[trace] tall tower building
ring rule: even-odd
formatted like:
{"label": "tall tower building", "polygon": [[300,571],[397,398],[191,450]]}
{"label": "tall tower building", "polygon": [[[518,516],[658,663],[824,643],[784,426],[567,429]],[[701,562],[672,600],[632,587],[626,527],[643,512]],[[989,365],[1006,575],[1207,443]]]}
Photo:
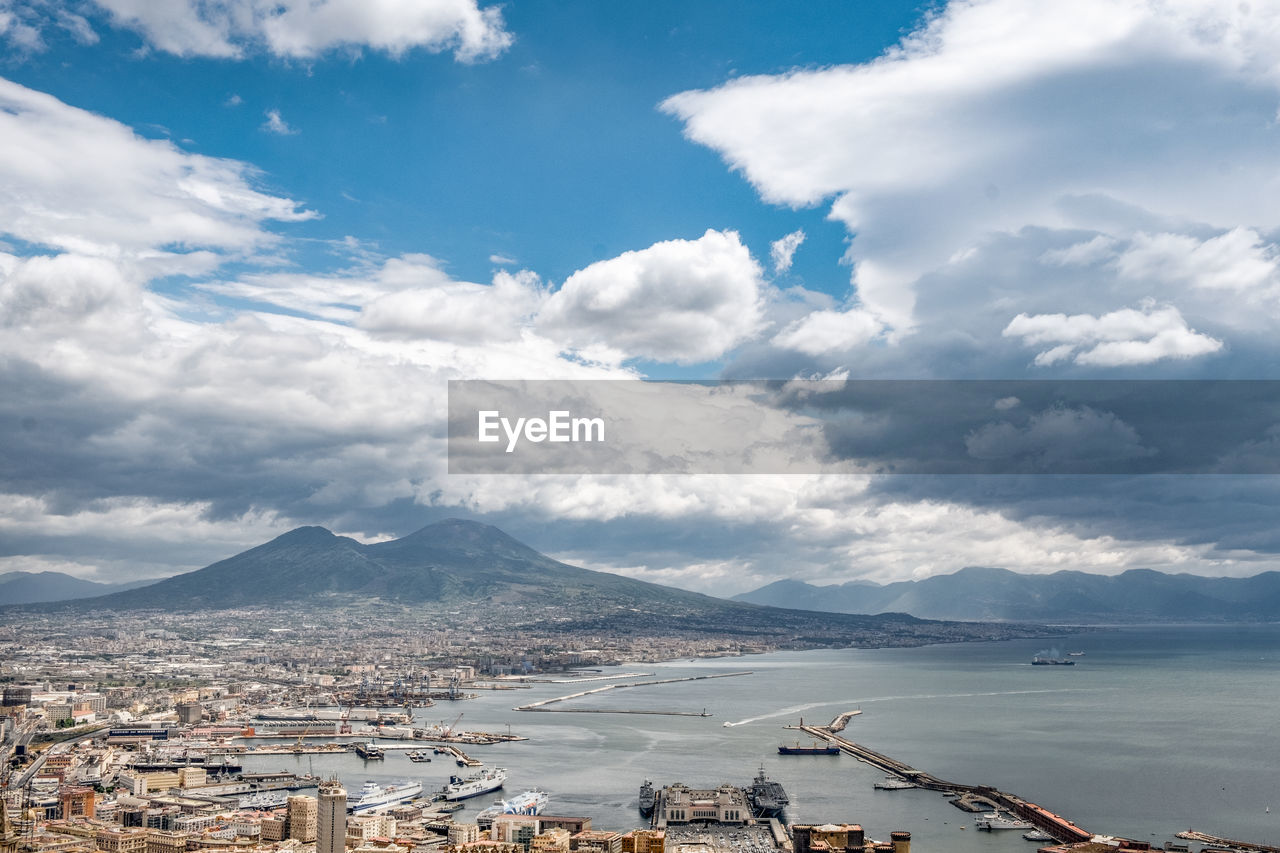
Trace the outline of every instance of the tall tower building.
{"label": "tall tower building", "polygon": [[315,843],[317,826],[317,800],[309,796],[302,795],[288,796],[286,813],[289,837],[304,843]]}
{"label": "tall tower building", "polygon": [[346,830],[346,813],[347,793],[336,777],[332,777],[319,785],[316,845],[316,853],[344,853]]}

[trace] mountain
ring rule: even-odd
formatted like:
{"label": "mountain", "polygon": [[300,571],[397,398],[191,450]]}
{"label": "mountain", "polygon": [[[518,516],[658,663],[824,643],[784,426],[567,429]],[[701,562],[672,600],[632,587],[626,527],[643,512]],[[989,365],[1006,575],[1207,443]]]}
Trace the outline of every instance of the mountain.
{"label": "mountain", "polygon": [[470,521],[452,519],[433,524],[401,539],[369,544],[335,534],[322,527],[300,527],[266,543],[199,570],[177,575],[140,589],[95,600],[93,605],[114,608],[222,608],[316,602],[362,598],[407,603],[448,603],[483,599],[491,602],[557,600],[603,594],[628,603],[716,599],[563,564],[537,552],[494,527]]}
{"label": "mountain", "polygon": [[61,572],[47,571],[36,573],[19,571],[0,574],[0,605],[53,602],[98,596],[139,586],[150,581],[125,584],[108,584],[84,580]]}
{"label": "mountain", "polygon": [[773,606],[855,614],[869,614],[889,611],[909,613],[920,618],[1091,624],[1124,621],[1244,621],[1280,619],[1280,573],[1269,572],[1246,578],[1210,578],[1186,574],[1171,575],[1151,570],[1130,570],[1113,577],[1068,570],[1046,575],[1028,575],[997,568],[969,567],[952,574],[882,585],[864,581],[818,586],[795,580],[782,580],[737,596],[733,600]]}
{"label": "mountain", "polygon": [[595,635],[715,634],[801,647],[828,645],[894,645],[1046,634],[1048,630],[1027,626],[1011,629],[929,622],[901,614],[858,616],[776,608],[731,601],[569,565],[547,557],[488,524],[452,519],[435,523],[399,540],[365,544],[318,527],[300,527],[264,544],[200,569],[129,591],[59,604],[56,610],[163,610],[172,612],[266,607],[283,611],[328,609],[375,618],[472,624],[481,632],[522,629],[553,633],[583,632]]}

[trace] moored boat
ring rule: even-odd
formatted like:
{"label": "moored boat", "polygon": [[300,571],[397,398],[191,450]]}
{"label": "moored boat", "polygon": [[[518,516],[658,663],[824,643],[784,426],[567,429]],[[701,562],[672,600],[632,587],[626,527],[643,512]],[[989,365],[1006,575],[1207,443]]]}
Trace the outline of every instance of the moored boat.
{"label": "moored boat", "polygon": [[406,782],[380,787],[376,782],[366,781],[347,809],[356,814],[366,811],[400,804],[418,797],[422,792],[421,782]]}
{"label": "moored boat", "polygon": [[451,776],[449,782],[443,789],[444,798],[451,801],[465,799],[501,789],[505,783],[507,776],[506,768],[490,768],[470,777]]}

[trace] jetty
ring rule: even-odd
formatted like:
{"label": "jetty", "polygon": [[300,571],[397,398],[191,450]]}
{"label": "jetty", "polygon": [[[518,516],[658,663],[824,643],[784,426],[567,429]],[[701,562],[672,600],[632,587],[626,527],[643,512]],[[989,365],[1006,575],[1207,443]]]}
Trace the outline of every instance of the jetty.
{"label": "jetty", "polygon": [[739,672],[721,673],[637,682],[610,684],[595,688],[539,701],[516,707],[512,710],[526,712],[596,713],[631,714],[647,714],[669,716],[712,716],[704,709],[700,712],[653,710],[561,708],[550,707],[570,700],[614,690],[656,686],[666,684],[751,675],[754,671],[737,671]]}
{"label": "jetty", "polygon": [[1280,853],[1280,847],[1234,840],[1189,829],[1185,831],[1176,833],[1176,837],[1180,839],[1197,841],[1214,845],[1220,847],[1230,848],[1235,851],[1245,851],[1252,853]]}
{"label": "jetty", "polygon": [[[947,793],[966,800],[982,798],[993,803],[1000,809],[1011,813],[1031,823],[1060,842],[1077,843],[1088,841],[1095,835],[1079,827],[1071,821],[1021,797],[987,786],[963,784],[945,780],[850,740],[838,734],[860,710],[839,715],[827,726],[801,724],[795,728],[818,738],[826,739],[845,753],[884,772],[925,789]],[[839,723],[840,729],[833,728]]]}

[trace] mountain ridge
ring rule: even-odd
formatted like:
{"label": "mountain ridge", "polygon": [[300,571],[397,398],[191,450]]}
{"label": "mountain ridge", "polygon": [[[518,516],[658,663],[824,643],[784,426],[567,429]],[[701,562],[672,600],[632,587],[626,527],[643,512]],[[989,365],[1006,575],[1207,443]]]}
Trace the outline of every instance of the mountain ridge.
{"label": "mountain ridge", "polygon": [[719,638],[733,647],[808,648],[838,646],[900,646],[1017,636],[1047,636],[1061,632],[1035,625],[1003,626],[934,622],[902,614],[851,615],[776,608],[725,599],[562,563],[546,556],[493,527],[473,521],[448,518],[399,539],[365,544],[318,527],[298,528],[206,567],[125,592],[30,607],[66,613],[139,611],[169,613],[268,610],[272,615],[326,612],[365,623],[391,618],[407,625],[483,633],[523,631],[534,637],[575,634],[584,637],[656,637]]}
{"label": "mountain ridge", "polygon": [[12,571],[0,574],[0,605],[13,605],[45,603],[100,596],[111,592],[134,588],[152,583],[148,581],[112,584],[86,580],[62,572],[50,571],[33,572],[21,571]]}
{"label": "mountain ridge", "polygon": [[1252,621],[1280,619],[1280,572],[1271,571],[1245,578],[1213,578],[1190,574],[1170,574],[1149,569],[1131,569],[1117,575],[1102,575],[1068,569],[1048,574],[1025,574],[995,567],[966,567],[956,572],[924,579],[880,584],[863,580],[820,586],[793,579],[783,579],[733,597],[736,601],[825,612],[864,614],[890,610],[928,619],[1047,622],[1089,624],[1139,620],[1164,621]]}

